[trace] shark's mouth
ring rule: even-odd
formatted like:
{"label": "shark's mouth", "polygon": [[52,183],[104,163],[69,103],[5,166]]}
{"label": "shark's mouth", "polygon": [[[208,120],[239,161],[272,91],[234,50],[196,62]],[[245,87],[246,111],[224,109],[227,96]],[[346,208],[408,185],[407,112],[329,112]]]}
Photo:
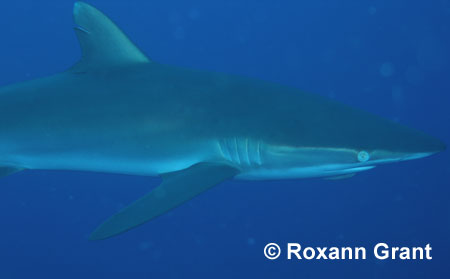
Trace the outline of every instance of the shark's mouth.
{"label": "shark's mouth", "polygon": [[327,165],[308,167],[304,167],[284,169],[265,169],[263,168],[250,170],[242,173],[237,176],[237,178],[242,179],[256,180],[275,179],[289,179],[302,178],[325,177],[333,177],[337,176],[353,174],[375,168],[375,166],[369,166],[353,167],[346,165],[336,165]]}

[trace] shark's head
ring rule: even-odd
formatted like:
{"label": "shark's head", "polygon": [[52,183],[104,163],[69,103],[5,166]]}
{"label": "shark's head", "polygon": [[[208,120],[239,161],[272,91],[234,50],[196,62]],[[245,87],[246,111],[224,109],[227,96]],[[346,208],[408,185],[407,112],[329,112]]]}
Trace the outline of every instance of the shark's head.
{"label": "shark's head", "polygon": [[446,150],[446,145],[438,139],[421,132],[395,124],[389,124],[398,127],[395,131],[386,127],[386,134],[381,133],[377,140],[378,141],[376,145],[371,144],[367,146],[367,150],[362,150],[358,152],[357,157],[358,162],[373,165],[423,158],[440,152]]}
{"label": "shark's head", "polygon": [[371,114],[345,107],[334,117],[324,114],[310,114],[310,119],[306,122],[299,121],[297,125],[301,127],[297,132],[291,133],[288,140],[276,142],[263,142],[260,149],[261,169],[253,169],[242,177],[257,178],[293,178],[329,176],[334,177],[351,174],[370,169],[381,164],[423,158],[442,151],[446,149],[445,144],[440,140],[421,132]]}

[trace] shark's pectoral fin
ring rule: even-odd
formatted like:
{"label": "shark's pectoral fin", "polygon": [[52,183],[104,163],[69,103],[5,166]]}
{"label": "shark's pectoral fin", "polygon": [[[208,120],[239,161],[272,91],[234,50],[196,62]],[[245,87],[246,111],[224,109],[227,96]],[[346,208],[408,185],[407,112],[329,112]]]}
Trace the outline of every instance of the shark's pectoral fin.
{"label": "shark's pectoral fin", "polygon": [[24,169],[12,167],[0,167],[0,177],[8,176],[9,175],[23,170]]}
{"label": "shark's pectoral fin", "polygon": [[79,40],[82,52],[82,60],[73,67],[70,71],[77,72],[85,72],[91,70],[107,68],[114,66],[119,66],[151,62],[106,15],[95,8],[83,2],[76,2],[74,6],[74,20],[76,25],[75,30],[77,36]]}
{"label": "shark's pectoral fin", "polygon": [[130,205],[100,225],[92,234],[90,238],[93,240],[98,240],[108,238],[120,234],[146,222],[178,206],[223,181],[233,177],[238,173],[237,169],[227,165],[212,163],[199,163],[189,168],[163,177],[163,182],[155,189],[140,199]]}
{"label": "shark's pectoral fin", "polygon": [[325,177],[326,180],[336,180],[347,179],[352,177],[356,175],[356,173],[348,173],[350,174],[336,175],[338,176]]}

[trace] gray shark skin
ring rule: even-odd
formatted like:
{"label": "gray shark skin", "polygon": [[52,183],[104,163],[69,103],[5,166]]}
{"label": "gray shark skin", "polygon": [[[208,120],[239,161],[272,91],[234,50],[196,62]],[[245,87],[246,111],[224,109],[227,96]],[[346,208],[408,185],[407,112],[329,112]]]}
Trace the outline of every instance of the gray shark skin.
{"label": "gray shark skin", "polygon": [[0,88],[0,176],[27,169],[80,170],[154,176],[161,175],[163,183],[145,196],[107,220],[92,234],[91,239],[104,239],[119,234],[146,222],[166,212],[227,179],[271,179],[321,177],[348,177],[358,172],[370,169],[379,164],[420,158],[445,150],[443,142],[423,133],[316,95],[308,94],[286,86],[244,77],[185,69],[159,64],[147,58],[112,21],[94,7],[79,1],[74,6],[75,30],[82,48],[82,59],[68,71],[44,78]]}

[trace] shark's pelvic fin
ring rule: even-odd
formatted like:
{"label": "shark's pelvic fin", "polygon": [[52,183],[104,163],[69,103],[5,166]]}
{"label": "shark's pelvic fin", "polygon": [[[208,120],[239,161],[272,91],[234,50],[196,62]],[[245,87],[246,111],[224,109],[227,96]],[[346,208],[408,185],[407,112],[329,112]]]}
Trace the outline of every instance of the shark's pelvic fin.
{"label": "shark's pelvic fin", "polygon": [[76,25],[75,30],[77,36],[82,50],[82,59],[71,69],[76,72],[84,72],[91,69],[106,68],[113,66],[118,66],[131,64],[146,63],[151,62],[108,17],[95,8],[83,2],[76,2],[74,5],[74,20]]}
{"label": "shark's pelvic fin", "polygon": [[234,177],[239,171],[231,166],[214,163],[200,163],[186,169],[163,177],[163,182],[155,189],[140,199],[130,205],[100,225],[92,234],[90,240],[96,240],[105,239],[120,234],[146,222],[176,207],[225,180]]}
{"label": "shark's pelvic fin", "polygon": [[8,167],[0,167],[0,177],[8,176],[8,175],[24,170],[20,168]]}

